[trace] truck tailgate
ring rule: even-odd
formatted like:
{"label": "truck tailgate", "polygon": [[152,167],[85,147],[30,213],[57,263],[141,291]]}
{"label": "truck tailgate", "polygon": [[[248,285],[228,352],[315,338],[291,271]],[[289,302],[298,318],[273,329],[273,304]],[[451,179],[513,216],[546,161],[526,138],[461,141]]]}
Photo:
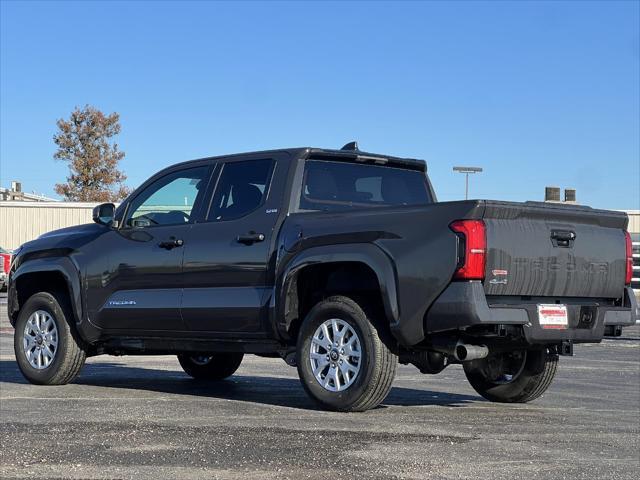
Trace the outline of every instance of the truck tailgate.
{"label": "truck tailgate", "polygon": [[625,239],[623,230],[627,227],[628,220],[625,213],[592,209],[588,207],[541,203],[537,202],[518,203],[486,201],[483,217],[486,227],[487,251],[484,289],[487,295],[610,298],[619,298],[623,293],[625,277]]}

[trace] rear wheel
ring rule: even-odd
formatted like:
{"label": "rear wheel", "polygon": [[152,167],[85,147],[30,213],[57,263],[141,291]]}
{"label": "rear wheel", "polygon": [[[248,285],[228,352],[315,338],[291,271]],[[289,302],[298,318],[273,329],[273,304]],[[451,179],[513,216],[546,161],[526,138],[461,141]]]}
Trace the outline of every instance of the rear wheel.
{"label": "rear wheel", "polygon": [[341,411],[363,411],[373,408],[382,402],[390,391],[397,367],[397,358],[382,341],[371,317],[367,315],[358,303],[346,297],[336,296],[324,300],[311,309],[300,329],[297,348],[297,367],[302,384],[308,394],[324,408]]}
{"label": "rear wheel", "polygon": [[31,296],[20,310],[15,326],[14,343],[14,349],[18,367],[28,381],[35,384],[50,385],[62,385],[70,382],[78,375],[84,364],[86,357],[86,353],[82,347],[82,343],[69,323],[72,318],[69,308],[63,297],[57,297],[47,292],[41,292]]}
{"label": "rear wheel", "polygon": [[222,380],[234,374],[239,367],[243,359],[244,353],[228,352],[223,353],[215,353],[204,355],[179,354],[178,357],[179,362],[185,372],[193,378],[201,380]]}
{"label": "rear wheel", "polygon": [[539,397],[548,389],[557,371],[558,355],[550,352],[545,348],[534,350],[522,350],[491,355],[483,359],[464,363],[463,367],[467,378],[472,387],[483,397],[493,402],[512,403],[526,403]]}

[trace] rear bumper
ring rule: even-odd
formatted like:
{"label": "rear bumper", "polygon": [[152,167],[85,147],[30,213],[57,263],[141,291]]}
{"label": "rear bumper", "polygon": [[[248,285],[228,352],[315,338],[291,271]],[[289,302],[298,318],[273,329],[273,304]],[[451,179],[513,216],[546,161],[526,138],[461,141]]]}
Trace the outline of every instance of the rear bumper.
{"label": "rear bumper", "polygon": [[469,282],[452,282],[433,304],[426,315],[425,328],[426,333],[432,333],[481,325],[505,324],[510,325],[525,325],[530,321],[527,312],[524,308],[505,307],[489,307],[481,282],[477,281]]}
{"label": "rear bumper", "polygon": [[636,296],[631,288],[627,287],[625,291],[624,307],[618,309],[606,311],[604,320],[605,326],[629,326],[633,325],[640,320],[640,307]]}
{"label": "rear bumper", "polygon": [[[489,305],[480,281],[471,282],[453,282],[437,299],[429,310],[425,318],[425,332],[429,334],[484,325],[521,325],[527,342],[532,344],[537,343],[552,343],[565,340],[571,340],[575,342],[599,342],[604,335],[605,325],[633,325],[639,316],[638,305],[631,289],[625,291],[625,302],[623,307],[612,307],[566,301],[569,320],[568,329],[556,330],[543,329],[538,323],[537,303]],[[584,316],[585,309],[590,309],[592,315]],[[551,299],[548,303],[554,303]]]}

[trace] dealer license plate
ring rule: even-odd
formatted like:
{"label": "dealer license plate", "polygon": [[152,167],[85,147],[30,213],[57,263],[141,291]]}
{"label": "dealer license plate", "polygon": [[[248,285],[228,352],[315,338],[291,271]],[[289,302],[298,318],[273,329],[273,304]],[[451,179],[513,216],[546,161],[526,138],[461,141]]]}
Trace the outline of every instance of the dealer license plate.
{"label": "dealer license plate", "polygon": [[567,305],[551,304],[538,304],[538,314],[540,326],[544,329],[566,329],[568,325]]}

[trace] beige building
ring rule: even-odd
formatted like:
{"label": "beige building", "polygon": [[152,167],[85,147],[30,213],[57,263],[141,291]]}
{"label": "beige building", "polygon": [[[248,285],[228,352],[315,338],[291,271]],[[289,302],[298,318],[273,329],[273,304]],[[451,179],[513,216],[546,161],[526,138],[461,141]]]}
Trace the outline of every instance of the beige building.
{"label": "beige building", "polygon": [[96,203],[61,202],[57,201],[44,202],[40,201],[0,201],[0,247],[12,250],[24,243],[37,237],[49,231],[69,226],[92,222],[92,210]]}
{"label": "beige building", "polygon": [[640,210],[628,210],[624,211],[629,215],[629,222],[628,231],[633,234],[640,235]]}

